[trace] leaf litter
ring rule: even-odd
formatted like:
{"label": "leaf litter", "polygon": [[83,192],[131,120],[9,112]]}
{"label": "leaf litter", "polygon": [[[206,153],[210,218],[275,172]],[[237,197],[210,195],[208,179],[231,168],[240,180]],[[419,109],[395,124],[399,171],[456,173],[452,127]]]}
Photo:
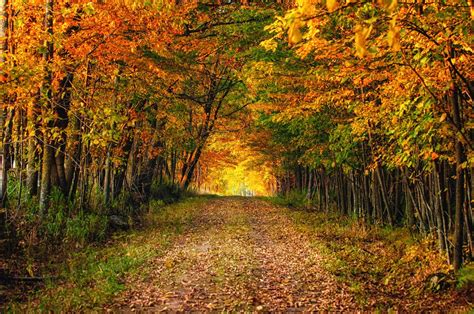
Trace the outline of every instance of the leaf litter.
{"label": "leaf litter", "polygon": [[[354,287],[339,278],[325,266],[330,258],[314,240],[330,243],[336,239],[322,238],[310,232],[304,232],[282,208],[261,199],[234,197],[212,199],[200,208],[198,216],[193,222],[193,226],[176,240],[169,250],[146,263],[138,273],[127,278],[125,283],[128,289],[113,302],[107,305],[107,309],[125,311],[169,311],[173,312],[204,311],[250,311],[277,312],[346,311],[375,308],[379,308],[380,298],[392,298],[390,308],[406,309],[402,295],[375,295],[362,306],[354,292]],[[368,279],[367,286],[383,289],[384,281],[374,282]],[[360,251],[368,251],[363,246]]]}

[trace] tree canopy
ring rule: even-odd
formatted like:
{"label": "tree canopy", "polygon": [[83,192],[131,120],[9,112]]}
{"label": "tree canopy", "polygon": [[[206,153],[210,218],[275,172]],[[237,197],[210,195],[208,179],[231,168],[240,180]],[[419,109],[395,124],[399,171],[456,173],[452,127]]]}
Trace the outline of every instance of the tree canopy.
{"label": "tree canopy", "polygon": [[149,198],[168,200],[186,191],[250,195],[299,195],[310,208],[353,216],[369,224],[404,226],[417,233],[436,235],[440,251],[456,270],[473,255],[472,222],[473,188],[473,23],[474,7],[471,0],[409,1],[321,0],[274,1],[122,0],[80,1],[59,0],[0,0],[0,101],[0,195],[5,229],[14,228],[21,238],[39,225],[42,240],[77,236],[72,222],[98,225],[82,238],[101,238],[111,215],[139,216]]}

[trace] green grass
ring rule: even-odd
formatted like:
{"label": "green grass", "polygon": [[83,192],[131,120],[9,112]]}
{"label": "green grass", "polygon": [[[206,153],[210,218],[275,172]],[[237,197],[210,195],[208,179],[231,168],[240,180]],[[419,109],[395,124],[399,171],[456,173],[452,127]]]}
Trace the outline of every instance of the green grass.
{"label": "green grass", "polygon": [[144,230],[118,234],[105,246],[89,246],[79,252],[72,254],[62,263],[52,268],[62,269],[59,273],[52,274],[53,278],[59,278],[46,282],[45,288],[32,295],[27,303],[19,304],[9,304],[8,309],[15,312],[21,312],[26,310],[55,311],[73,311],[89,309],[98,309],[126,289],[125,282],[126,276],[139,273],[140,267],[152,258],[160,255],[172,243],[174,238],[190,227],[200,205],[206,202],[206,197],[194,197],[172,205],[152,207],[146,219],[147,225]]}
{"label": "green grass", "polygon": [[281,206],[293,208],[307,208],[311,207],[313,200],[308,200],[306,197],[306,192],[296,191],[290,191],[287,195],[283,196],[262,197],[261,199],[264,199],[276,205]]}
{"label": "green grass", "polygon": [[467,265],[466,265],[461,269],[460,269],[456,275],[457,275],[457,286],[460,288],[465,288],[474,287],[474,264],[472,263]]}

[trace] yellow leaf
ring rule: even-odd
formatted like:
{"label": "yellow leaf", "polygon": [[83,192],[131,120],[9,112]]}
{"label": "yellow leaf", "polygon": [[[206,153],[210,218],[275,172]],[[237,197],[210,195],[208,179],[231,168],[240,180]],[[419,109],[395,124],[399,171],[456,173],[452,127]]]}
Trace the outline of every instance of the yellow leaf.
{"label": "yellow leaf", "polygon": [[367,52],[366,47],[366,41],[365,30],[362,26],[358,25],[357,25],[355,29],[355,38],[354,36],[355,41],[356,55],[361,58],[365,56]]}
{"label": "yellow leaf", "polygon": [[266,40],[260,43],[260,45],[266,49],[267,51],[271,51],[275,52],[278,46],[278,43],[272,38],[267,40]]}
{"label": "yellow leaf", "polygon": [[34,273],[33,268],[31,264],[29,264],[26,268],[26,269],[28,273],[31,277],[34,277]]}
{"label": "yellow leaf", "polygon": [[392,0],[388,8],[388,10],[392,12],[394,10],[395,10],[398,4],[398,1],[396,0]]}
{"label": "yellow leaf", "polygon": [[337,5],[337,1],[335,0],[327,0],[326,3],[327,8],[329,12],[333,12],[336,9]]}
{"label": "yellow leaf", "polygon": [[169,258],[165,260],[164,264],[166,268],[172,268],[174,265],[174,261],[171,259]]}
{"label": "yellow leaf", "polygon": [[297,2],[300,12],[304,14],[309,14],[313,12],[314,10],[314,5],[312,1],[313,0],[298,0]]}
{"label": "yellow leaf", "polygon": [[444,112],[440,117],[439,122],[442,122],[446,120],[447,116],[446,112],[445,114]]}
{"label": "yellow leaf", "polygon": [[295,21],[290,27],[288,33],[288,37],[289,43],[293,45],[299,43],[302,39],[302,35],[299,26],[300,23],[299,23]]}
{"label": "yellow leaf", "polygon": [[398,4],[398,0],[379,0],[377,1],[380,6],[386,9],[391,12],[393,12],[396,8]]}
{"label": "yellow leaf", "polygon": [[398,51],[401,49],[400,40],[400,28],[396,26],[396,21],[394,18],[390,23],[389,29],[387,35],[387,40],[390,47],[393,51]]}

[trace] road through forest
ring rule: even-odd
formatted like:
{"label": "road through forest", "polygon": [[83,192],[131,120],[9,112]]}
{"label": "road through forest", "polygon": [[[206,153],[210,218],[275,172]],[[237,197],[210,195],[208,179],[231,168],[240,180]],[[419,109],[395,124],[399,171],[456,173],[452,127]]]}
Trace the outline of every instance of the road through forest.
{"label": "road through forest", "polygon": [[[431,308],[447,307],[455,306],[460,300],[453,300],[454,296],[436,297],[437,301],[421,296],[411,306],[403,294],[371,296],[361,301],[360,295],[365,291],[354,290],[354,286],[339,278],[328,270],[329,256],[321,251],[321,241],[316,234],[305,232],[289,214],[290,210],[260,199],[250,198],[229,197],[225,198],[212,198],[199,206],[191,226],[173,241],[166,251],[147,262],[138,273],[125,279],[126,291],[107,306],[110,310],[191,311],[303,311],[326,310],[352,310],[370,307],[415,308]],[[382,282],[373,284],[380,285],[379,291],[386,290]]]}

